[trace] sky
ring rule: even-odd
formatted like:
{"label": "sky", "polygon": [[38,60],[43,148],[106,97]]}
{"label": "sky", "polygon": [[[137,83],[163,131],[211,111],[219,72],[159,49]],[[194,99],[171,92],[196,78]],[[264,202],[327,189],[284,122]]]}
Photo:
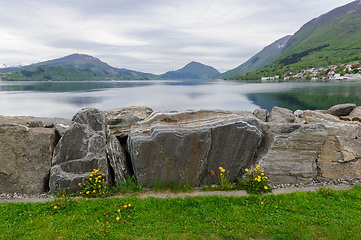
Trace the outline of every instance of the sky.
{"label": "sky", "polygon": [[222,72],[235,68],[273,42],[287,35],[292,35],[305,23],[335,8],[353,2],[349,0],[187,0],[174,1],[166,0],[32,0],[0,0],[0,66],[5,63],[8,67],[19,64],[24,65],[59,58],[75,53],[87,54],[96,57],[114,67],[123,68],[157,74],[181,68],[191,61],[195,61],[212,66]]}

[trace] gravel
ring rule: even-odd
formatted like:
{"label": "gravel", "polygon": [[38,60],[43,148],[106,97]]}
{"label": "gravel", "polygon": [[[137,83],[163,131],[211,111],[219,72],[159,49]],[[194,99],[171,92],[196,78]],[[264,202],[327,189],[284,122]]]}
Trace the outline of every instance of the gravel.
{"label": "gravel", "polygon": [[272,186],[274,189],[291,188],[295,188],[314,187],[335,186],[344,185],[349,185],[361,184],[361,179],[357,178],[343,179],[336,178],[338,179],[318,179],[314,180],[309,183],[305,183],[285,184],[274,184],[276,185],[270,184],[271,188]]}
{"label": "gravel", "polygon": [[[352,186],[357,184],[361,185],[361,179],[357,178],[353,178],[355,179],[318,179],[314,180],[309,183],[284,184],[276,184],[278,185],[271,184],[269,185],[275,189],[281,189],[290,188],[288,189],[296,188],[300,188],[300,189],[308,187],[318,187],[329,186],[329,187],[336,186],[342,186],[340,185]],[[48,199],[50,200],[55,198],[55,196],[50,194],[48,191],[47,193],[37,194],[33,194],[11,193],[1,193],[0,196],[0,201],[3,200],[8,200],[17,199],[21,201],[23,198],[23,200],[34,199],[32,200],[41,199]]]}

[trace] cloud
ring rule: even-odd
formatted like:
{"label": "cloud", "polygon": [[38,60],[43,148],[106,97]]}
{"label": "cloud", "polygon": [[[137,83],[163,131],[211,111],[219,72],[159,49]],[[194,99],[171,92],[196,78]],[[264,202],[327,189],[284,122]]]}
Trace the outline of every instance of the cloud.
{"label": "cloud", "polygon": [[126,68],[145,72],[160,73],[180,68],[191,61],[198,61],[215,67],[222,72],[235,67],[247,60],[267,45],[286,35],[295,33],[304,23],[350,1],[330,0],[296,0],[292,1],[278,0],[271,1],[261,0],[189,0],[177,1],[155,0],[135,0],[131,1],[119,0],[61,0],[48,1],[44,0],[25,1],[21,0],[1,0],[0,5],[0,62],[9,65],[25,62],[30,63],[60,57],[77,52],[93,55],[115,67]]}

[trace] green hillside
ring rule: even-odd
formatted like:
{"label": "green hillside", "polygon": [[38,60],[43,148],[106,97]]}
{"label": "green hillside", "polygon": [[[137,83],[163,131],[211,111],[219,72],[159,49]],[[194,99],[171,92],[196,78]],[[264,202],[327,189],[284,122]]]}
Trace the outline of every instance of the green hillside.
{"label": "green hillside", "polygon": [[205,79],[212,78],[215,76],[220,74],[220,72],[214,68],[210,66],[209,66],[196,62],[193,61],[181,69],[174,71],[170,71],[164,74],[160,75],[161,80],[162,79]]}
{"label": "green hillside", "polygon": [[304,25],[287,43],[283,50],[282,54],[274,61],[269,65],[257,71],[241,75],[233,76],[234,79],[258,79],[264,76],[282,75],[289,72],[296,72],[300,70],[315,67],[326,67],[330,65],[339,65],[354,61],[361,60],[361,1],[358,0],[344,6],[335,9],[319,17],[312,20]]}
{"label": "green hillside", "polygon": [[71,66],[56,66],[39,66],[35,68],[25,69],[27,70],[16,71],[10,74],[3,78],[4,81],[45,81],[49,80],[56,81],[75,81],[92,80],[127,79],[137,79],[134,77],[130,78],[129,76],[117,74],[117,75],[107,73],[98,68],[94,67],[91,70],[87,68],[83,69]]}
{"label": "green hillside", "polygon": [[227,78],[235,75],[239,75],[254,71],[255,71],[264,67],[271,63],[280,56],[281,53],[283,48],[291,37],[293,36],[289,35],[288,35],[278,40],[267,46],[261,51],[255,55],[246,62],[242,64],[236,68],[228,71],[215,77],[222,78]]}
{"label": "green hillside", "polygon": [[112,67],[99,59],[85,54],[73,54],[68,56],[25,66],[18,68],[8,68],[2,69],[2,72],[11,71],[12,73],[2,80],[28,80],[32,81],[39,80],[54,80],[58,81],[65,80],[94,80],[117,79],[153,79],[157,78],[157,75],[129,70],[123,68],[121,69]]}

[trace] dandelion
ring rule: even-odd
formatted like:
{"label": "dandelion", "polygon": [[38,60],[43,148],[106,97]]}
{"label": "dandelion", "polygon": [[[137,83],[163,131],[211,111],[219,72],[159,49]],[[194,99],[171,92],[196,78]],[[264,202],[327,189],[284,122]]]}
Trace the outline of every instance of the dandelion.
{"label": "dandelion", "polygon": [[54,209],[57,209],[59,207],[55,206],[54,205]]}
{"label": "dandelion", "polygon": [[131,204],[128,204],[128,207],[131,207]]}
{"label": "dandelion", "polygon": [[90,182],[92,179],[93,178],[89,178]]}
{"label": "dandelion", "polygon": [[88,198],[85,199],[88,200]]}
{"label": "dandelion", "polygon": [[127,208],[129,206],[125,205],[124,204],[124,208]]}
{"label": "dandelion", "polygon": [[116,220],[119,221],[120,219],[120,217],[116,217]]}
{"label": "dandelion", "polygon": [[197,194],[194,195],[197,196]]}
{"label": "dandelion", "polygon": [[121,210],[119,209],[117,210],[118,214]]}
{"label": "dandelion", "polygon": [[91,191],[87,191],[86,194],[89,194],[90,192]]}
{"label": "dandelion", "polygon": [[260,167],[260,165],[257,165],[256,167],[257,171]]}
{"label": "dandelion", "polygon": [[261,202],[261,205],[265,204],[263,203],[265,202]]}
{"label": "dandelion", "polygon": [[266,186],[264,186],[264,189],[267,190],[269,188]]}
{"label": "dandelion", "polygon": [[90,174],[90,177],[94,176],[92,175],[94,174]]}
{"label": "dandelion", "polygon": [[248,172],[250,170],[248,169],[246,167],[245,172]]}
{"label": "dandelion", "polygon": [[79,192],[80,196],[82,193],[83,192]]}
{"label": "dandelion", "polygon": [[99,220],[97,220],[97,223],[99,223]]}
{"label": "dandelion", "polygon": [[77,184],[80,186],[81,186],[81,183]]}

